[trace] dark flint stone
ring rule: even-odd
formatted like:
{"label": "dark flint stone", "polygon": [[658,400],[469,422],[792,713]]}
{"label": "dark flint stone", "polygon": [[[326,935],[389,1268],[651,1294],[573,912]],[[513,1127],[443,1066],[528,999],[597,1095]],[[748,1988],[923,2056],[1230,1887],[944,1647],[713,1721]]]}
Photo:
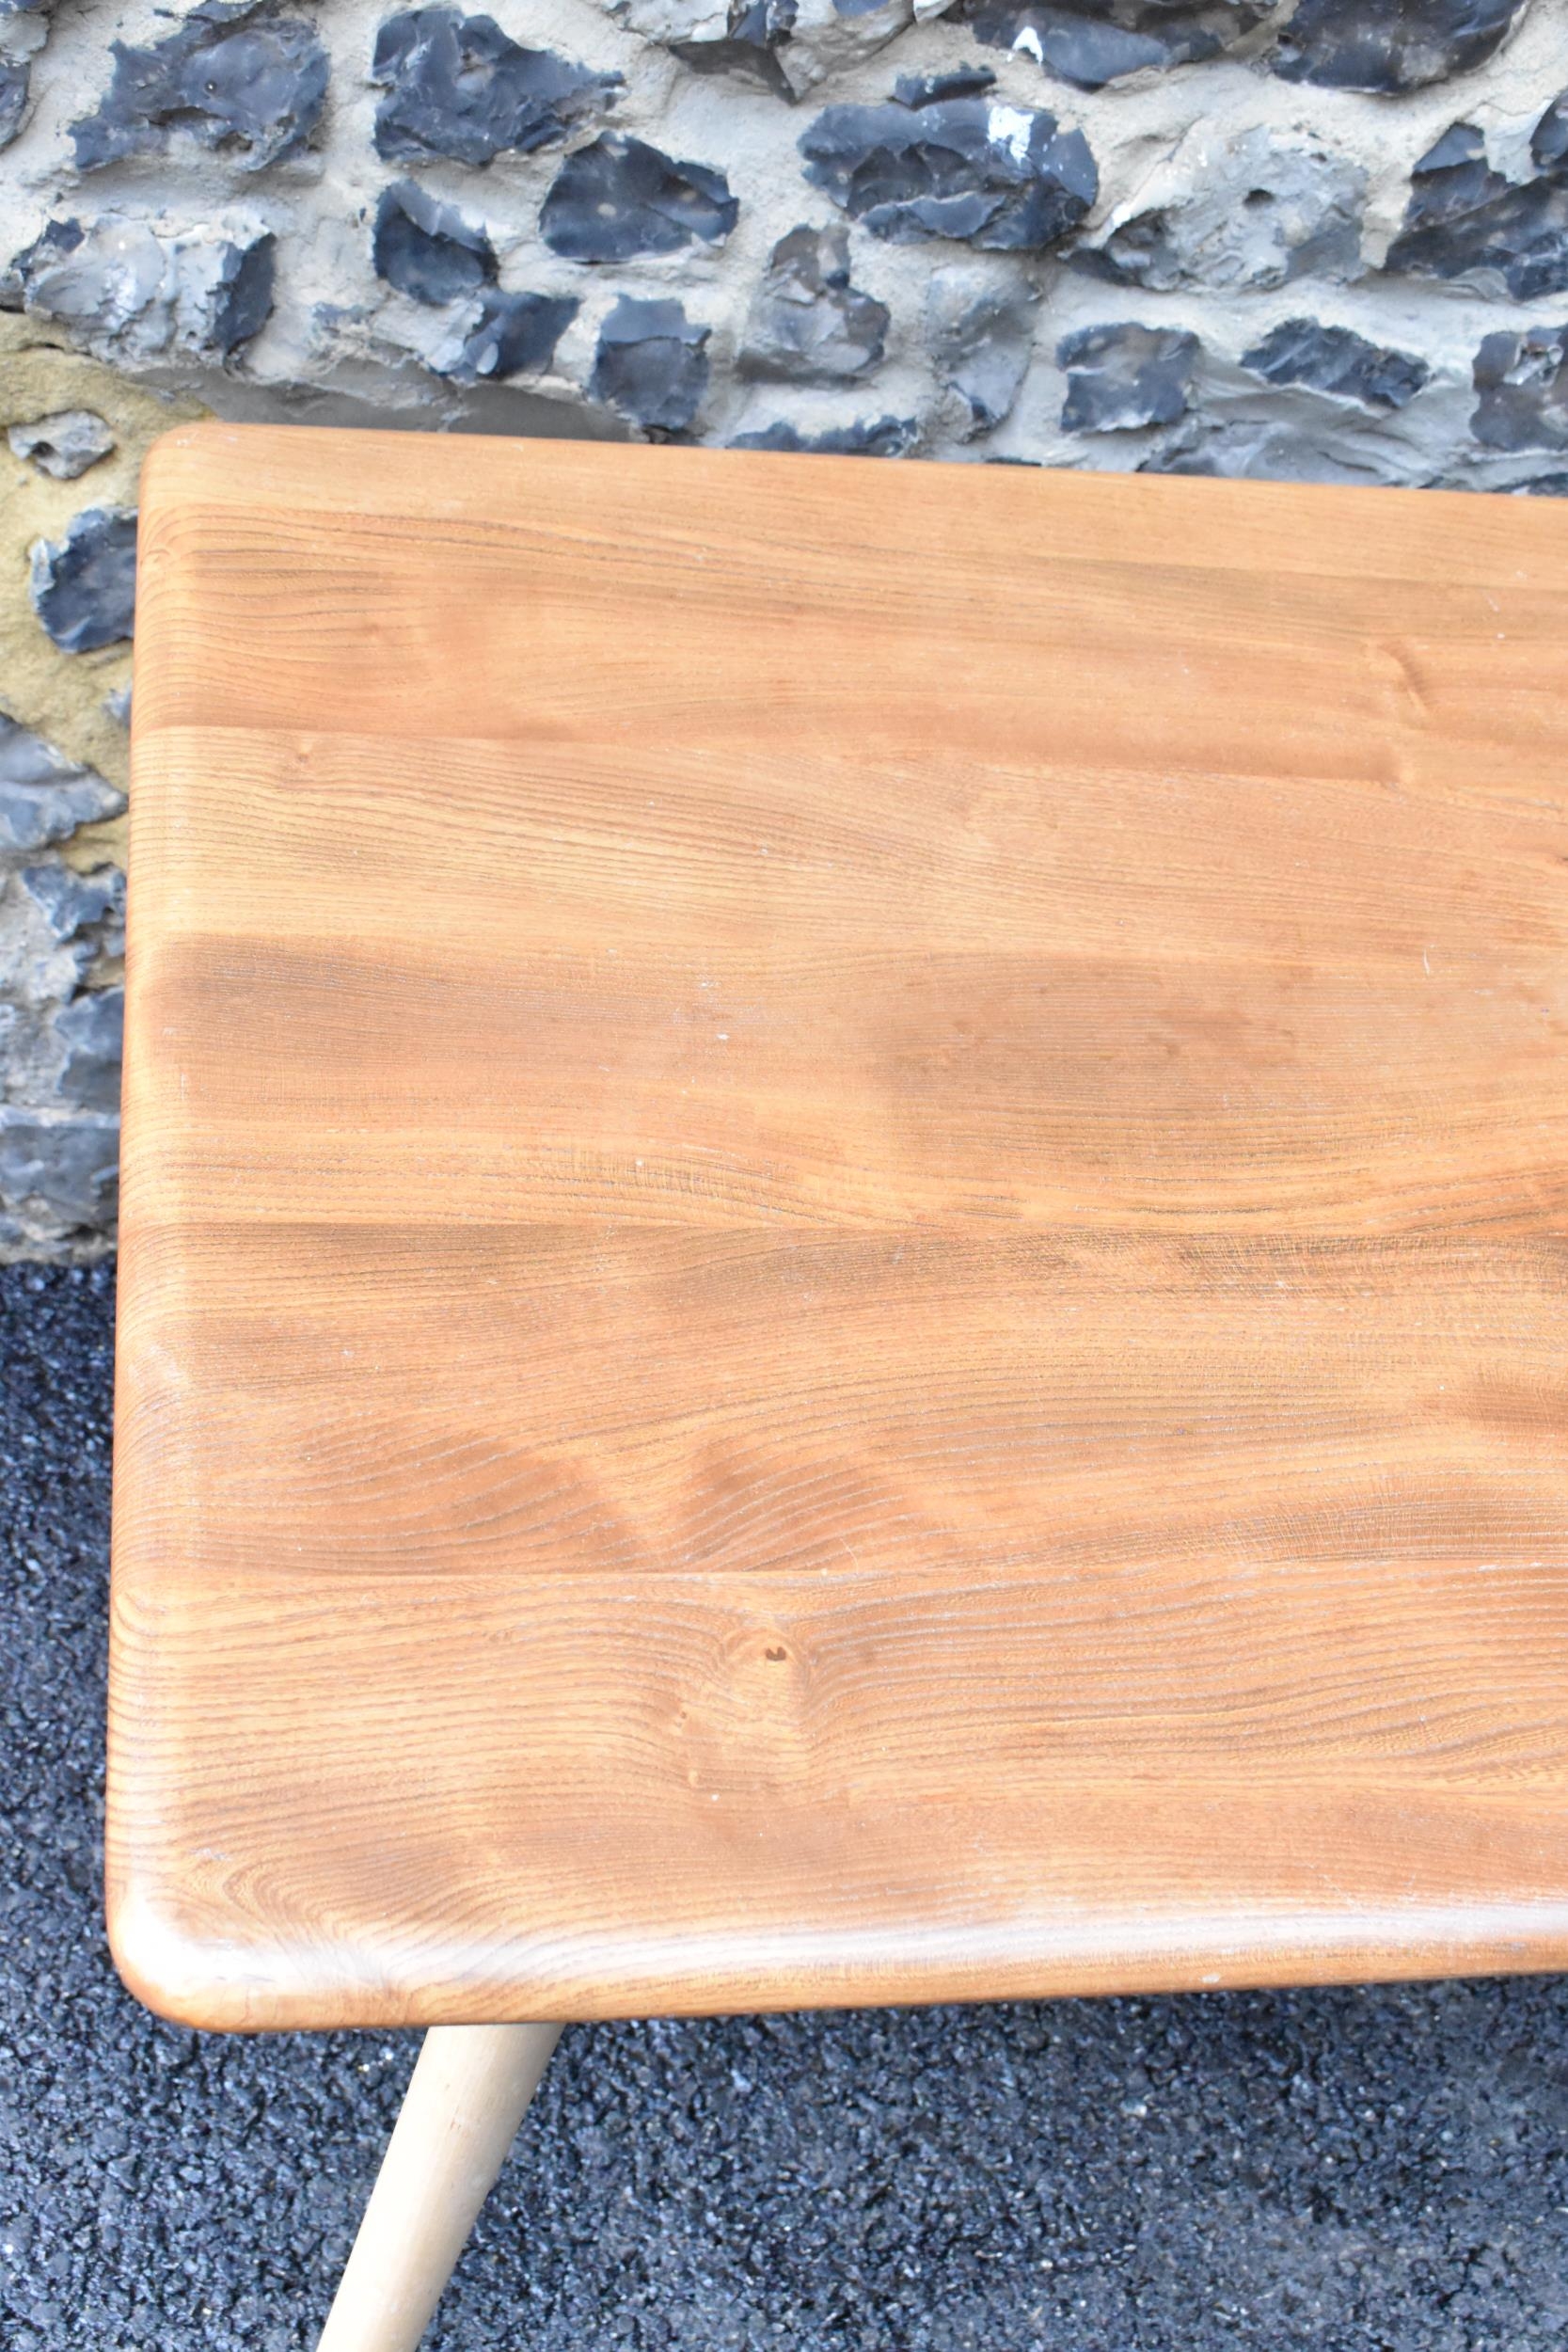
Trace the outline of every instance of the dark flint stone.
{"label": "dark flint stone", "polygon": [[1180,192],[1102,231],[1100,245],[1077,246],[1070,264],[1084,275],[1164,292],[1193,284],[1232,294],[1242,289],[1275,287],[1306,275],[1345,279],[1363,274],[1360,237],[1366,175],[1347,158],[1313,145],[1299,145],[1257,127],[1216,141],[1203,169]]}
{"label": "dark flint stone", "polygon": [[1135,72],[1169,69],[1219,55],[1262,22],[1272,0],[1111,0],[1108,6],[1091,0],[972,0],[963,10],[979,39],[988,45],[1032,56],[1050,73],[1090,91]]}
{"label": "dark flint stone", "polygon": [[640,139],[607,134],[566,159],[547,194],[541,214],[541,231],[549,249],[568,259],[593,262],[624,261],[637,255],[671,252],[697,239],[712,244],[723,240],[734,227],[739,208],[721,174],[699,163],[674,160]]}
{"label": "dark flint stone", "polygon": [[821,230],[800,225],[776,244],[749,316],[739,359],[743,373],[808,383],[845,380],[863,374],[881,360],[890,314],[884,305],[849,284],[847,232],[840,227]]}
{"label": "dark flint stone", "polygon": [[672,432],[686,430],[695,416],[709,376],[705,349],[711,329],[689,320],[678,301],[622,296],[601,327],[590,389],[592,397],[613,407],[645,428]]}
{"label": "dark flint stone", "polygon": [[1390,273],[1469,283],[1478,289],[1527,300],[1568,288],[1568,133],[1560,98],[1538,121],[1530,147],[1541,174],[1521,183],[1512,183],[1487,167],[1481,133],[1469,123],[1453,124],[1414,167],[1403,228],[1389,248],[1384,265]]}
{"label": "dark flint stone", "polygon": [[228,241],[221,249],[220,276],[213,310],[210,347],[226,359],[255,336],[272,314],[276,269],[276,238],[267,231],[243,247]]}
{"label": "dark flint stone", "polygon": [[997,286],[974,283],[972,272],[939,273],[933,280],[927,310],[928,337],[938,379],[962,398],[968,408],[971,434],[990,431],[1007,416],[1016,401],[1032,352],[1037,295],[1030,285]]}
{"label": "dark flint stone", "polygon": [[23,887],[42,914],[53,939],[59,945],[76,941],[105,927],[102,944],[105,953],[119,951],[124,900],[124,876],[115,867],[106,865],[82,876],[64,865],[53,864],[24,868],[19,878]]}
{"label": "dark flint stone", "polygon": [[24,292],[30,280],[52,264],[74,252],[83,245],[87,233],[82,222],[74,217],[51,219],[34,241],[17,253],[9,266],[9,273]]}
{"label": "dark flint stone", "polygon": [[512,40],[489,16],[464,17],[454,8],[426,8],[403,12],[387,19],[378,30],[369,79],[388,91],[376,110],[374,137],[377,152],[388,161],[447,157],[472,166],[485,166],[503,151],[526,153],[563,139],[574,125],[609,105],[623,84],[619,73],[594,71],[547,50],[527,48]]}
{"label": "dark flint stone", "polygon": [[846,427],[830,428],[812,436],[781,420],[760,430],[738,436],[728,445],[736,449],[890,457],[903,456],[919,439],[918,420],[885,416],[874,421],[857,421]]}
{"label": "dark flint stone", "polygon": [[670,41],[671,52],[694,71],[704,73],[736,72],[757,81],[774,94],[793,102],[796,94],[777,56],[791,36],[798,17],[797,0],[732,0],[725,36],[717,39]]}
{"label": "dark flint stone", "polygon": [[113,41],[114,73],[109,88],[95,112],[71,126],[76,167],[85,171],[166,146],[170,131],[184,129],[211,149],[236,147],[245,168],[257,169],[304,150],[319,121],[327,87],[328,56],[311,24],[271,14],[244,1],[205,0],[164,40],[142,48]]}
{"label": "dark flint stone", "polygon": [[1532,134],[1530,145],[1531,157],[1540,171],[1554,172],[1568,167],[1568,90],[1558,97],[1540,118]]}
{"label": "dark flint stone", "polygon": [[[1476,165],[1485,176],[1485,150],[1483,135],[1477,125],[1458,120],[1449,126],[1413,167],[1413,178],[1457,173],[1463,166]],[[1434,205],[1441,200],[1441,188],[1450,188],[1457,183],[1446,180],[1439,185],[1434,176],[1431,200]]]}
{"label": "dark flint stone", "polygon": [[130,638],[133,630],[135,568],[136,516],[135,510],[88,508],[73,516],[61,541],[39,543],[33,550],[29,584],[33,610],[54,643],[67,653],[87,652]]}
{"label": "dark flint stone", "polygon": [[537,372],[548,366],[560,337],[580,308],[576,298],[524,293],[508,293],[491,287],[482,295],[479,318],[466,337],[456,361],[439,371],[461,384],[503,380],[524,373]]}
{"label": "dark flint stone", "polygon": [[51,1119],[35,1112],[0,1106],[0,1198],[14,1203],[40,1199],[63,1222],[98,1231],[112,1222],[118,1196],[119,1116],[90,1113],[75,1119]]}
{"label": "dark flint stone", "polygon": [[1138,463],[1138,473],[1226,479],[1366,484],[1393,479],[1364,460],[1348,466],[1342,457],[1291,420],[1239,420],[1215,425],[1192,420],[1169,441],[1159,446]]}
{"label": "dark flint stone", "polygon": [[1471,421],[1474,437],[1486,447],[1506,451],[1568,448],[1568,326],[1558,329],[1531,328],[1519,332],[1505,330],[1484,337],[1473,364],[1473,381],[1480,398]]}
{"label": "dark flint stone", "polygon": [[975,66],[925,76],[902,75],[895,81],[893,93],[895,103],[913,110],[951,99],[980,94],[995,87],[996,74],[989,67]]}
{"label": "dark flint stone", "polygon": [[[87,228],[75,219],[52,222],[10,267],[25,308],[63,320],[77,331],[113,337],[160,301],[172,262],[177,273],[188,248],[178,237],[161,237],[144,221],[128,221],[107,212]],[[182,317],[177,339],[182,346],[220,360],[228,359],[263,326],[272,310],[277,240],[265,230],[243,246],[227,240],[214,250],[215,269],[210,282],[200,270],[199,299]],[[165,305],[166,342],[174,337],[174,322]]]}
{"label": "dark flint stone", "polygon": [[1497,51],[1527,0],[1300,0],[1269,60],[1273,71],[1286,80],[1378,94],[1393,94],[1423,87],[1476,68]]}
{"label": "dark flint stone", "polygon": [[1259,343],[1243,354],[1240,365],[1276,386],[1299,385],[1375,409],[1395,410],[1404,406],[1430,381],[1430,369],[1418,357],[1377,345],[1347,329],[1325,326],[1307,317],[1282,322]]}
{"label": "dark flint stone", "polygon": [[1057,361],[1068,373],[1068,391],[1061,416],[1063,429],[1077,433],[1132,429],[1177,421],[1187,410],[1193,373],[1200,348],[1196,334],[1127,323],[1090,326],[1065,337],[1057,347]]}
{"label": "dark flint stone", "polygon": [[91,770],[72,762],[8,715],[0,712],[0,850],[29,852],[65,839],[85,823],[100,821],[124,811],[125,797]]}
{"label": "dark flint stone", "polygon": [[85,993],[69,1003],[55,1020],[55,1030],[68,1047],[68,1060],[57,1083],[57,1091],[78,1109],[111,1111],[119,1108],[123,1039],[124,990],[117,987]]}
{"label": "dark flint stone", "polygon": [[1039,250],[1055,243],[1084,220],[1098,193],[1098,173],[1083,134],[1059,131],[1053,115],[963,97],[911,108],[901,104],[840,105],[825,108],[800,141],[808,178],[875,233],[895,243],[941,236],[996,250]]}
{"label": "dark flint stone", "polygon": [[19,133],[27,103],[31,70],[27,63],[0,58],[0,150],[8,145]]}
{"label": "dark flint stone", "polygon": [[456,207],[439,202],[411,182],[403,181],[385,189],[378,202],[372,242],[372,259],[376,274],[397,290],[424,304],[437,305],[474,294],[497,276],[497,259],[484,228],[469,222]]}

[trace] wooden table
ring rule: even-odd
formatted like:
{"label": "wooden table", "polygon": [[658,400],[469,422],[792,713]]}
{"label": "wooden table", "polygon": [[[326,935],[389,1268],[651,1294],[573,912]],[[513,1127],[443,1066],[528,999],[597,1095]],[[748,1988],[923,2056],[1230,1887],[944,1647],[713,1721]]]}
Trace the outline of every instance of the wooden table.
{"label": "wooden table", "polygon": [[[167,437],[148,469],[137,632],[109,1833],[111,1931],[127,1981],[162,2011],[212,2027],[439,2025],[1552,1968],[1568,1960],[1568,517],[1554,502],[210,424]],[[512,2066],[509,2112],[546,2041],[506,2034],[427,2044],[430,2065]],[[405,2344],[381,2313],[332,2344]]]}

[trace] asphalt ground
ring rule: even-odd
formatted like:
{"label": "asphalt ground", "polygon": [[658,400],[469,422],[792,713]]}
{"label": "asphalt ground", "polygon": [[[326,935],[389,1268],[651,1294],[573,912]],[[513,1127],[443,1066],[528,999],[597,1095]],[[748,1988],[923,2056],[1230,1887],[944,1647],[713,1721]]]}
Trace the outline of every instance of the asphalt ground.
{"label": "asphalt ground", "polygon": [[[816,2352],[1211,2352],[1212,2347],[1309,2345],[1329,2352],[1516,2352],[1568,2346],[1568,1980],[1522,1980],[573,2028],[567,2035],[436,2322],[432,2351],[594,2352],[598,2346]],[[117,1983],[101,1928],[102,1745],[113,1271],[13,1266],[0,1277],[0,2343],[20,2352],[153,2346],[166,2352],[291,2352],[312,2343],[416,2054],[411,2034],[214,2038],[147,2015]]]}

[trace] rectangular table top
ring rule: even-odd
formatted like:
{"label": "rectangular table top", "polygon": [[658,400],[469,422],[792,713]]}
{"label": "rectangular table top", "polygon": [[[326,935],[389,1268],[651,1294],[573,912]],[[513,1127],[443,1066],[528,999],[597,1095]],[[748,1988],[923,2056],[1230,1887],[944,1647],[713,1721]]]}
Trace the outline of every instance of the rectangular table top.
{"label": "rectangular table top", "polygon": [[109,1828],[111,1929],[128,1980],[161,2010],[209,2026],[335,2025],[720,2010],[1558,1967],[1568,1942],[1568,511],[1539,501],[599,446],[204,426],[165,439],[145,485],[135,723]]}

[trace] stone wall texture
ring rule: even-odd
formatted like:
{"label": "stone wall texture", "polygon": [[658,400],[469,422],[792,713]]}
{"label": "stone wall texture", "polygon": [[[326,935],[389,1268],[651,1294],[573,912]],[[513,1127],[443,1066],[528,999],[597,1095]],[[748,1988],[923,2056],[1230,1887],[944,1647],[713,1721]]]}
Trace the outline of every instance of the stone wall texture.
{"label": "stone wall texture", "polygon": [[1568,491],[1568,0],[499,0],[495,14],[285,0],[201,0],[194,7],[0,0],[0,1253],[92,1255],[113,1233],[125,753],[137,466],[156,431],[202,408],[239,418],[688,440],[711,444],[1555,495]]}

